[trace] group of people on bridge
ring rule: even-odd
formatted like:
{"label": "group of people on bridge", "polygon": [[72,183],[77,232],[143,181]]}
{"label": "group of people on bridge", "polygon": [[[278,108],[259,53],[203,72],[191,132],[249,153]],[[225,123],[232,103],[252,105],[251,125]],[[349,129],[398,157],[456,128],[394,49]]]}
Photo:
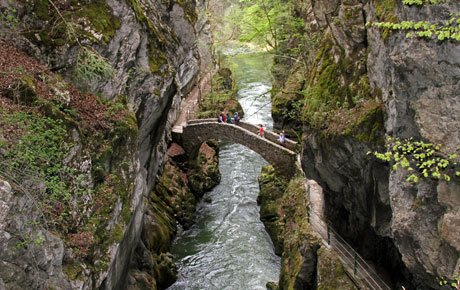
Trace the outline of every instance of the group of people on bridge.
{"label": "group of people on bridge", "polygon": [[[240,115],[238,115],[238,111],[237,113],[236,111],[233,117],[229,113],[225,114],[223,111],[218,117],[218,122],[221,123],[225,123],[239,125],[240,117]],[[286,141],[285,130],[282,130],[279,137],[277,141],[278,141],[280,145],[285,147],[286,145]],[[264,138],[264,129],[262,123],[261,125],[260,123],[259,128],[258,136]]]}
{"label": "group of people on bridge", "polygon": [[223,111],[219,116],[218,118],[218,122],[221,123],[226,123],[238,125],[240,120],[240,117],[236,111],[233,117],[230,114],[230,113],[225,114]]}

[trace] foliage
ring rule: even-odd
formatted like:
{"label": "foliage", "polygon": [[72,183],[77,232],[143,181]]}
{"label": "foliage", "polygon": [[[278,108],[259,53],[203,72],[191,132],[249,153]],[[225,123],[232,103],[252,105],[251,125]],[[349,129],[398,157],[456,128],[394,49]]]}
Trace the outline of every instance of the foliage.
{"label": "foliage", "polygon": [[106,58],[102,57],[99,53],[92,48],[84,46],[80,48],[75,65],[74,76],[77,81],[82,81],[87,82],[94,79],[99,80],[105,78],[113,78],[115,74],[115,71]]}
{"label": "foliage", "polygon": [[409,181],[417,182],[419,177],[441,179],[449,181],[453,178],[450,170],[454,169],[456,176],[460,176],[460,172],[458,166],[460,146],[453,150],[450,148],[445,148],[440,144],[426,143],[422,141],[415,141],[411,138],[402,141],[396,138],[388,138],[387,149],[386,153],[373,152],[374,156],[381,160],[393,163],[393,170],[397,170],[402,167],[412,174],[406,179]]}
{"label": "foliage", "polygon": [[[17,14],[17,10],[14,8],[10,6],[8,6],[5,10],[1,11],[0,12],[0,23],[2,23],[7,27],[14,31],[15,29],[16,24],[20,21],[19,20],[16,15]],[[14,2],[11,0],[9,0],[10,5]]]}
{"label": "foliage", "polygon": [[47,117],[32,115],[22,112],[9,114],[5,113],[0,121],[0,127],[15,127],[14,129],[25,133],[17,140],[4,141],[0,146],[6,150],[2,157],[2,170],[9,172],[9,175],[19,180],[23,179],[22,173],[44,181],[47,188],[47,196],[42,198],[46,201],[56,200],[69,201],[71,193],[64,180],[66,175],[71,173],[63,167],[63,160],[72,145],[71,143],[66,142],[67,133],[62,120],[55,120]]}
{"label": "foliage", "polygon": [[[239,0],[237,1],[229,1],[224,7],[214,8],[210,8],[211,11],[210,16],[214,26],[214,31],[219,31],[219,35],[225,34],[219,37],[218,42],[221,43],[230,40],[237,40],[241,42],[248,42],[276,52],[285,44],[284,41],[290,37],[289,35],[294,33],[293,26],[296,29],[304,26],[302,18],[296,18],[292,16],[293,1],[267,0]],[[211,6],[216,6],[218,3],[211,3]],[[218,17],[212,14],[220,15]],[[220,16],[224,14],[223,18]]]}
{"label": "foliage", "polygon": [[288,6],[282,3],[278,0],[257,0],[253,1],[245,0],[239,0],[243,7],[234,17],[240,21],[241,25],[240,27],[241,31],[239,38],[240,41],[253,41],[258,44],[264,44],[273,49],[278,51],[281,29],[286,21],[289,14]]}
{"label": "foliage", "polygon": [[451,277],[450,278],[449,280],[454,281],[449,283],[444,277],[441,277],[440,281],[439,282],[440,286],[443,286],[449,284],[452,288],[456,289],[460,289],[460,274],[458,273],[457,273]]}
{"label": "foliage", "polygon": [[[397,31],[407,31],[406,38],[416,36],[422,38],[426,38],[430,39],[434,37],[441,41],[450,39],[460,41],[460,12],[458,13],[450,13],[450,18],[436,23],[431,23],[428,21],[420,21],[416,22],[412,21],[406,21],[396,22],[392,21],[374,22],[367,22],[366,25],[386,29]],[[447,1],[439,0],[404,0],[402,4],[420,6],[426,4],[437,4]]]}
{"label": "foliage", "polygon": [[222,75],[218,73],[214,75],[211,81],[211,91],[204,96],[200,101],[199,106],[198,118],[216,118],[222,112],[229,112],[232,116],[234,112],[239,112],[240,116],[243,117],[244,113],[239,103],[236,99],[237,86],[233,78],[232,78],[230,69],[225,68],[221,68],[220,71],[225,71],[230,72]]}

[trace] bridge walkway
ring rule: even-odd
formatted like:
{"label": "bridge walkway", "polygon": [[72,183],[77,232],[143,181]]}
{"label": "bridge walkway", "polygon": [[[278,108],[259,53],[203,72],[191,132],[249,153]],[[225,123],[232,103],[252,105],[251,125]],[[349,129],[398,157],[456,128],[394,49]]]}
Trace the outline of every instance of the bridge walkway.
{"label": "bridge walkway", "polygon": [[[240,120],[239,125],[234,125],[240,127],[252,133],[257,135],[259,131],[259,126]],[[280,135],[272,131],[264,129],[264,138],[274,143],[279,144],[278,140],[279,136]],[[219,122],[215,119],[196,119],[192,120],[188,120],[187,125],[190,124],[190,125],[194,124],[205,123],[217,123]],[[286,138],[286,148],[294,152],[298,152],[298,143],[290,139]],[[227,123],[222,123],[222,125],[226,124]]]}
{"label": "bridge walkway", "polygon": [[211,139],[218,139],[227,140],[244,145],[261,155],[265,160],[273,166],[278,173],[288,178],[293,177],[297,169],[296,164],[297,154],[295,150],[297,149],[297,143],[286,138],[286,146],[282,146],[277,142],[278,135],[270,131],[264,131],[264,137],[257,136],[258,126],[242,121],[238,125],[223,123],[218,123],[216,119],[199,119],[188,121],[185,126],[177,126],[173,128],[173,139],[183,147],[186,152],[193,155],[196,149],[205,141]]}

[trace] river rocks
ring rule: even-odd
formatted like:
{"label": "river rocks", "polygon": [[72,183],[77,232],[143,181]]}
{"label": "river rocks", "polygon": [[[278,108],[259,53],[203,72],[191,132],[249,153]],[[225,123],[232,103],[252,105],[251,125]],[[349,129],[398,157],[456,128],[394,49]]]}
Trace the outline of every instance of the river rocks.
{"label": "river rocks", "polygon": [[190,187],[195,194],[200,197],[215,186],[220,183],[221,176],[218,167],[218,142],[214,140],[210,140],[205,142],[200,146],[198,155],[196,159],[191,163],[191,168],[187,174]]}

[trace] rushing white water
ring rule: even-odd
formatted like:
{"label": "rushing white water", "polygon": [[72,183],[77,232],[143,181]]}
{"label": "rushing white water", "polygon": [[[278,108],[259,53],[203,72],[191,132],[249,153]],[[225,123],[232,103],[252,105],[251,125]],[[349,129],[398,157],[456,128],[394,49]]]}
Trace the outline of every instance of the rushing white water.
{"label": "rushing white water", "polygon": [[[168,289],[266,289],[265,284],[270,281],[278,281],[280,266],[280,258],[274,254],[272,243],[260,219],[258,206],[256,201],[259,190],[257,179],[263,166],[268,163],[256,153],[241,145],[228,142],[220,142],[220,161],[219,168],[222,174],[221,183],[204,196],[211,198],[212,202],[208,203],[201,201],[198,206],[196,223],[190,230],[178,233],[172,249],[179,271],[178,281]],[[271,61],[268,55],[260,53],[246,53],[229,56],[229,61],[239,87],[239,100],[243,107],[245,114],[244,120],[256,124],[263,124],[265,128],[272,129],[271,107],[269,94],[264,94],[271,88],[269,72]]]}

